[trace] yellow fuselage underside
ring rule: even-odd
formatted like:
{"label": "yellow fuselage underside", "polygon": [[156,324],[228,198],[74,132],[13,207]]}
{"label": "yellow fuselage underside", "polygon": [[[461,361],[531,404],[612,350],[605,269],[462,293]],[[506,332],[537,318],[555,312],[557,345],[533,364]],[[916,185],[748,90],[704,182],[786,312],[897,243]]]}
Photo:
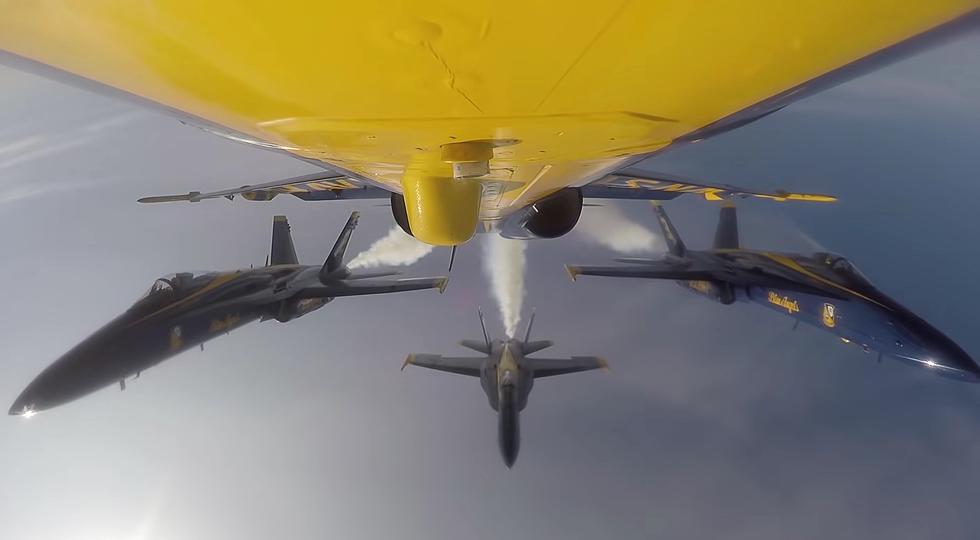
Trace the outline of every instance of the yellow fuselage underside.
{"label": "yellow fuselage underside", "polygon": [[553,1],[297,1],[276,2],[232,0],[135,2],[131,0],[25,1],[0,0],[0,48],[115,87],[282,147],[299,156],[321,160],[400,192],[406,169],[433,179],[452,175],[440,156],[440,146],[457,141],[514,139],[519,143],[495,148],[491,176],[524,186],[483,202],[482,216],[491,218],[564,186],[583,184],[635,156],[659,150],[678,137],[792,87],[962,15],[977,5],[973,0],[890,1],[766,0],[702,2],[688,0],[574,3]]}

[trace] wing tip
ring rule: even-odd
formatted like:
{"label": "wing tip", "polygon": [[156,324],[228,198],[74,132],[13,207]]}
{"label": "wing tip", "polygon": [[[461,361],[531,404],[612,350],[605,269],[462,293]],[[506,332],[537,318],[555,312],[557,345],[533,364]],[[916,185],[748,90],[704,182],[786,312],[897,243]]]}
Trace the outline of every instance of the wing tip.
{"label": "wing tip", "polygon": [[408,365],[413,364],[414,364],[415,354],[409,354],[406,358],[402,365],[400,370],[403,371]]}
{"label": "wing tip", "polygon": [[438,288],[439,294],[443,294],[448,286],[449,281],[449,277],[442,277],[437,283],[435,288]]}
{"label": "wing tip", "polygon": [[601,357],[597,357],[597,364],[599,368],[605,372],[609,372],[610,370],[609,364],[607,360],[605,358]]}
{"label": "wing tip", "polygon": [[274,222],[287,222],[287,216],[283,215],[278,215],[274,216]]}
{"label": "wing tip", "polygon": [[580,268],[576,266],[570,265],[565,265],[565,269],[569,277],[572,282],[576,282],[578,276],[580,272]]}

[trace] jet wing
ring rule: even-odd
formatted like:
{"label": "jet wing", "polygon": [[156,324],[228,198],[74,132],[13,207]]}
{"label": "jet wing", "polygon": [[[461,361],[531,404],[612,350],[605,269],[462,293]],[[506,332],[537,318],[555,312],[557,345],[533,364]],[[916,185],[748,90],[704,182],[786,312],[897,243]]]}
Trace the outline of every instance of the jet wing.
{"label": "jet wing", "polygon": [[529,362],[532,369],[535,379],[545,377],[598,369],[607,369],[608,365],[606,361],[600,357],[588,356],[574,356],[569,359],[525,358],[525,361]]}
{"label": "jet wing", "polygon": [[600,266],[566,265],[566,270],[573,282],[581,275],[616,277],[656,279],[686,281],[706,281],[727,282],[739,287],[750,286],[776,288],[801,293],[829,297],[839,300],[847,300],[848,298],[832,288],[816,284],[811,285],[796,279],[755,271],[743,271],[732,274],[700,268],[694,268],[662,260],[642,259],[619,259],[620,261],[634,263],[630,266]]}
{"label": "jet wing", "polygon": [[402,369],[409,365],[415,365],[420,367],[475,377],[480,377],[484,358],[450,357],[431,354],[410,354],[406,359],[402,367]]}
{"label": "jet wing", "polygon": [[326,171],[264,183],[205,193],[194,191],[180,195],[149,196],[138,199],[139,203],[154,203],[183,201],[196,202],[208,199],[225,198],[230,200],[239,195],[243,198],[254,201],[268,201],[280,194],[288,194],[307,201],[361,199],[381,199],[390,197],[390,191],[364,183],[356,179]]}
{"label": "jet wing", "polygon": [[749,189],[726,184],[717,184],[684,178],[676,175],[641,171],[633,169],[625,169],[605,176],[581,188],[583,196],[589,198],[649,200],[670,200],[684,194],[695,194],[703,196],[707,200],[714,201],[744,198],[757,198],[781,201],[834,202],[838,199],[834,196],[822,194],[794,193],[780,190],[766,191]]}
{"label": "jet wing", "polygon": [[296,298],[328,298],[377,294],[428,289],[437,289],[442,293],[448,284],[448,277],[437,277],[435,278],[413,278],[385,280],[359,279],[355,281],[340,281],[327,285],[307,288],[297,294]]}
{"label": "jet wing", "polygon": [[651,260],[632,266],[594,266],[566,265],[566,269],[572,281],[576,281],[577,277],[581,275],[642,278],[677,280],[711,280],[715,278],[714,274],[708,271],[700,269],[693,269],[685,266],[657,260]]}
{"label": "jet wing", "polygon": [[[397,190],[409,165],[418,175],[444,176],[443,146],[452,141],[477,141],[503,132],[500,151],[510,181],[528,185],[516,202],[524,205],[600,171],[618,170],[639,158],[736,128],[779,108],[975,27],[979,18],[975,0],[812,2],[789,9],[782,0],[756,0],[708,5],[667,2],[589,2],[571,9],[557,0],[539,2],[455,3],[449,10],[441,0],[419,0],[396,10],[381,2],[263,2],[242,11],[234,1],[197,2],[175,0],[152,10],[137,2],[4,2],[0,26],[0,61],[150,106],[195,123],[221,127],[248,141],[347,170]],[[327,44],[316,21],[331,20],[331,38]],[[548,19],[544,26],[528,22]]]}

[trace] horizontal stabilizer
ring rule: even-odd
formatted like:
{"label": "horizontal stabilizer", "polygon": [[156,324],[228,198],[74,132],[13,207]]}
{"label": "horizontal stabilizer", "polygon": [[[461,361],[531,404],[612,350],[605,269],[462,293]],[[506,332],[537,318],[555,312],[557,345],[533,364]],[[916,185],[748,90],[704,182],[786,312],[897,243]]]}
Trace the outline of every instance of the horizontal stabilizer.
{"label": "horizontal stabilizer", "polygon": [[410,354],[406,359],[402,367],[402,369],[409,365],[414,365],[425,368],[458,374],[476,377],[480,377],[482,365],[485,359],[483,358],[449,357],[431,354]]}
{"label": "horizontal stabilizer", "polygon": [[523,344],[523,354],[528,355],[532,354],[550,347],[554,345],[554,342],[550,340],[538,340],[534,341],[528,341]]}
{"label": "horizontal stabilizer", "polygon": [[484,341],[474,340],[465,339],[460,341],[460,345],[469,349],[485,354],[489,355],[491,351],[488,345]]}
{"label": "horizontal stabilizer", "polygon": [[600,369],[607,369],[608,365],[605,360],[599,357],[591,356],[574,356],[569,359],[552,359],[526,358],[525,361],[529,362],[532,369],[535,379],[539,378],[591,370]]}
{"label": "horizontal stabilizer", "polygon": [[380,294],[428,289],[437,289],[442,293],[449,282],[447,277],[437,277],[435,278],[413,278],[390,280],[371,280],[367,279],[350,281],[340,280],[322,286],[310,287],[299,292],[295,298],[331,298],[349,296]]}

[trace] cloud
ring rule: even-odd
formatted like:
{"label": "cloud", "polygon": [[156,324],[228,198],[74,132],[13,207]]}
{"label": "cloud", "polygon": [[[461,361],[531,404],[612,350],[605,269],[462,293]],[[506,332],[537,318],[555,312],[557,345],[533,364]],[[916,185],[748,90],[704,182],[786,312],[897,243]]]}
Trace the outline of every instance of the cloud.
{"label": "cloud", "polygon": [[53,135],[29,135],[0,147],[0,170],[28,164],[44,159],[56,156],[74,148],[86,145],[96,145],[109,128],[118,128],[126,125],[143,115],[138,112],[126,112],[120,114],[108,116]]}
{"label": "cloud", "polygon": [[0,145],[0,156],[7,154],[29,149],[43,142],[45,138],[40,135],[31,135],[12,142]]}

